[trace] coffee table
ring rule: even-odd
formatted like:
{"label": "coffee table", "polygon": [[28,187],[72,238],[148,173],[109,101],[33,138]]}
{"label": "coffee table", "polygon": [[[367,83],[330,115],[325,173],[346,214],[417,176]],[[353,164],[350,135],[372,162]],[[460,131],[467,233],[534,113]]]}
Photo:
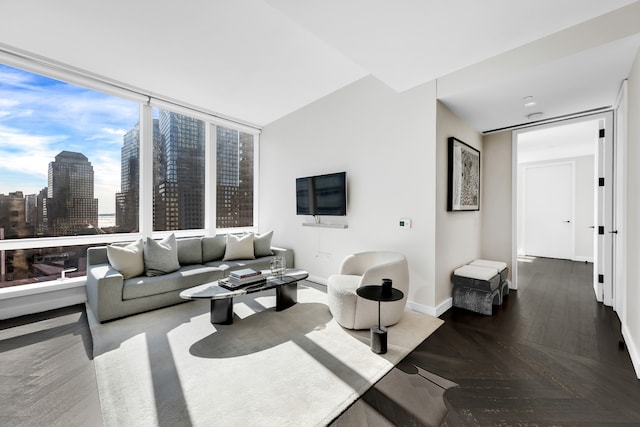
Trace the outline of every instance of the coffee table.
{"label": "coffee table", "polygon": [[269,270],[261,271],[266,278],[266,281],[255,285],[249,285],[245,287],[233,290],[227,289],[219,285],[219,280],[194,287],[184,290],[179,294],[181,298],[190,300],[203,299],[207,299],[211,300],[211,323],[228,325],[233,323],[233,298],[237,296],[273,289],[276,291],[276,311],[281,311],[286,309],[297,303],[297,286],[298,282],[307,278],[308,274],[306,271],[297,269],[287,269],[282,277],[274,277]]}

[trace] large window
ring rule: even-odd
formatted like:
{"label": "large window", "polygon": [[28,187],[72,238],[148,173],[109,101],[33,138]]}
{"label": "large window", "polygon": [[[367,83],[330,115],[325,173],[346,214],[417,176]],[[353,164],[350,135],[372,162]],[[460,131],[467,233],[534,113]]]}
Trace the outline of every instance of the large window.
{"label": "large window", "polygon": [[[140,103],[56,80],[0,64],[0,218],[0,287],[59,278],[63,270],[76,270],[66,276],[85,275],[86,248],[91,245],[134,239],[143,233],[196,230],[206,234],[215,234],[215,228],[252,227],[254,190],[254,135],[221,125],[204,114],[194,117],[154,107],[150,115],[152,123],[144,122]],[[207,165],[207,144],[215,148],[216,163],[209,168],[217,179],[215,188],[209,188],[205,180]],[[152,184],[143,186],[144,170],[150,170]],[[146,218],[152,218],[153,226],[140,226]],[[207,126],[216,129],[207,136]],[[143,129],[152,129],[145,137]],[[215,210],[216,216],[205,215]],[[153,147],[145,152],[143,146]]]}
{"label": "large window", "polygon": [[216,134],[217,183],[216,188],[216,228],[223,228],[247,227],[253,225],[254,177],[254,135],[236,130],[218,126]]}
{"label": "large window", "polygon": [[153,146],[153,189],[154,193],[153,206],[153,217],[154,231],[204,229],[205,200],[205,122],[185,115],[162,110],[154,109],[154,123]]}

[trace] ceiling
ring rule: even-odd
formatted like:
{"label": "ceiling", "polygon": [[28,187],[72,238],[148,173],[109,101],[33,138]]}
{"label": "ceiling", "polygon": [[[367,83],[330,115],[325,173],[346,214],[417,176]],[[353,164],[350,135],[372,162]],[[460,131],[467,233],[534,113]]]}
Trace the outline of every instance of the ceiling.
{"label": "ceiling", "polygon": [[[151,95],[174,100],[250,124],[263,126],[370,74],[400,93],[436,79],[439,99],[480,133],[529,121],[526,114],[539,111],[550,117],[612,105],[622,80],[627,75],[640,43],[640,2],[631,0],[482,0],[406,0],[399,2],[384,0],[191,0],[187,3],[173,0],[113,0],[106,2],[79,0],[26,0],[0,2],[0,49],[49,59]],[[533,96],[537,103],[535,111],[523,106],[524,96]]]}
{"label": "ceiling", "polygon": [[518,134],[518,163],[526,163],[595,155],[598,141],[599,120],[588,120],[575,123],[563,124],[551,127],[545,127]]}

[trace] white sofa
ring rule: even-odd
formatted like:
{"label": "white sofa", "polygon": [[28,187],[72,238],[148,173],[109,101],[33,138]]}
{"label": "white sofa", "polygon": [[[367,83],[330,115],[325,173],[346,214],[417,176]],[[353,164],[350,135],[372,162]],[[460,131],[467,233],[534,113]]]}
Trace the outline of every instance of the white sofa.
{"label": "white sofa", "polygon": [[339,274],[330,275],[327,282],[328,305],[333,316],[340,325],[348,329],[366,329],[378,324],[378,302],[367,300],[356,295],[356,288],[367,285],[381,285],[383,278],[388,278],[392,280],[393,287],[403,292],[405,297],[398,301],[381,303],[381,326],[389,326],[395,324],[401,319],[405,308],[409,289],[409,272],[406,257],[402,254],[394,252],[364,252],[351,255],[343,260]]}

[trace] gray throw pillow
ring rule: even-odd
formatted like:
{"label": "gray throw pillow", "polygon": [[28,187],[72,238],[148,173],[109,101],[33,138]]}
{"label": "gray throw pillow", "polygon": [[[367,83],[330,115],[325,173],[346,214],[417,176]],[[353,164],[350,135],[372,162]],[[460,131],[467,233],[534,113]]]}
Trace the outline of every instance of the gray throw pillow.
{"label": "gray throw pillow", "polygon": [[119,246],[111,245],[107,246],[107,255],[109,264],[121,274],[126,279],[142,275],[145,270],[143,254],[144,248],[144,244],[142,238],[125,246]]}
{"label": "gray throw pillow", "polygon": [[147,238],[144,250],[145,275],[149,276],[157,276],[176,271],[181,267],[178,261],[176,240],[174,233],[157,242],[151,238]]}
{"label": "gray throw pillow", "polygon": [[178,261],[180,265],[202,264],[202,249],[201,238],[197,237],[192,238],[182,238],[176,240],[177,244]]}
{"label": "gray throw pillow", "polygon": [[238,260],[244,260],[255,259],[253,242],[254,238],[253,232],[243,236],[227,235],[226,249],[223,261]]}
{"label": "gray throw pillow", "polygon": [[202,249],[202,257],[204,263],[208,262],[221,260],[224,257],[226,248],[226,235],[219,235],[215,236],[209,237],[204,237],[201,239]]}
{"label": "gray throw pillow", "polygon": [[256,258],[261,257],[274,255],[271,249],[271,243],[273,234],[273,230],[259,235],[254,235],[254,254]]}

